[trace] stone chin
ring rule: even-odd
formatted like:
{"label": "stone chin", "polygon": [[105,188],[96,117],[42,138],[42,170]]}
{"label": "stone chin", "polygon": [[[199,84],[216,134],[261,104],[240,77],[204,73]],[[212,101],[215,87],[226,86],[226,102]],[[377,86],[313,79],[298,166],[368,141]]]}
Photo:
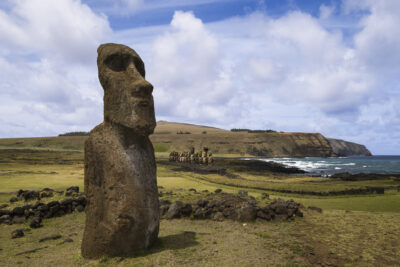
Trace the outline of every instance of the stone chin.
{"label": "stone chin", "polygon": [[139,112],[135,112],[135,110],[132,110],[131,114],[127,114],[126,116],[114,116],[115,113],[105,114],[105,122],[120,125],[126,128],[130,129],[135,133],[141,135],[149,135],[153,133],[156,126],[156,122],[154,112],[154,108],[144,109],[140,107]]}

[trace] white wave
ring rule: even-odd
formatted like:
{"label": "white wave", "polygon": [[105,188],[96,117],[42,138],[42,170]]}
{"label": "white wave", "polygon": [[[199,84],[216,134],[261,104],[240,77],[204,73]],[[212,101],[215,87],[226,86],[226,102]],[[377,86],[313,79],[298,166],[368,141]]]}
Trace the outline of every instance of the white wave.
{"label": "white wave", "polygon": [[337,167],[333,168],[336,170],[341,170],[343,168]]}

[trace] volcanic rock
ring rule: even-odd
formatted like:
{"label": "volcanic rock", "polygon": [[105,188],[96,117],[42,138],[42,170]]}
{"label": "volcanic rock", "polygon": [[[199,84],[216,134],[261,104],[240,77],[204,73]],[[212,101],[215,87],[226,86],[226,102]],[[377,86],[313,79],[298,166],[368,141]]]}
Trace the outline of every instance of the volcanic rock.
{"label": "volcanic rock", "polygon": [[11,237],[13,239],[17,238],[22,237],[24,236],[24,232],[23,229],[15,229],[13,232],[12,230]]}
{"label": "volcanic rock", "polygon": [[154,103],[152,95],[153,86],[145,80],[145,74],[144,63],[136,52],[127,46],[116,44],[103,44],[98,49],[98,55],[97,62],[100,82],[104,90],[104,122],[93,129],[85,144],[85,158],[84,162],[85,184],[85,194],[87,199],[85,228],[82,243],[82,255],[87,258],[97,258],[104,255],[111,256],[121,256],[130,255],[136,251],[148,247],[157,240],[159,228],[159,208],[156,169],[153,146],[148,137],[153,132],[156,125],[154,110]]}

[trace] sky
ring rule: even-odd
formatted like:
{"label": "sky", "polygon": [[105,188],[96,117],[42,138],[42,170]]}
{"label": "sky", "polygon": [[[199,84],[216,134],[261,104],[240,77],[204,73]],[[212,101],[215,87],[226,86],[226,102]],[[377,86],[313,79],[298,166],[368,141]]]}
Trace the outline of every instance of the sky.
{"label": "sky", "polygon": [[375,154],[399,155],[400,148],[400,0],[328,0],[324,1],[298,0],[115,0],[2,0],[0,4],[0,138],[15,137],[53,136],[70,131],[88,131],[103,121],[103,91],[97,77],[96,50],[101,43],[111,42],[125,44],[137,51],[145,63],[147,80],[153,84],[157,120],[164,120],[213,126],[226,129],[236,128],[267,129],[294,132],[318,132],[326,136],[364,144]]}

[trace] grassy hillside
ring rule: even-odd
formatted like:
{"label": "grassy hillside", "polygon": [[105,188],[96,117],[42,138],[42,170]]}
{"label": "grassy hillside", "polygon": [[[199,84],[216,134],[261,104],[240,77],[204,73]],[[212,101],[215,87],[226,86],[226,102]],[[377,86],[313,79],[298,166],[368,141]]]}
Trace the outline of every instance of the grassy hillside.
{"label": "grassy hillside", "polygon": [[[193,146],[197,151],[206,145],[216,155],[255,156],[281,157],[290,156],[299,157],[308,156],[332,156],[333,152],[328,142],[321,134],[315,133],[280,133],[276,132],[262,133],[234,132],[216,128],[189,124],[159,121],[154,134],[150,137],[157,152],[187,151]],[[0,148],[50,149],[53,150],[83,150],[83,145],[88,136],[62,136],[58,137],[28,138],[18,138],[0,139]]]}

